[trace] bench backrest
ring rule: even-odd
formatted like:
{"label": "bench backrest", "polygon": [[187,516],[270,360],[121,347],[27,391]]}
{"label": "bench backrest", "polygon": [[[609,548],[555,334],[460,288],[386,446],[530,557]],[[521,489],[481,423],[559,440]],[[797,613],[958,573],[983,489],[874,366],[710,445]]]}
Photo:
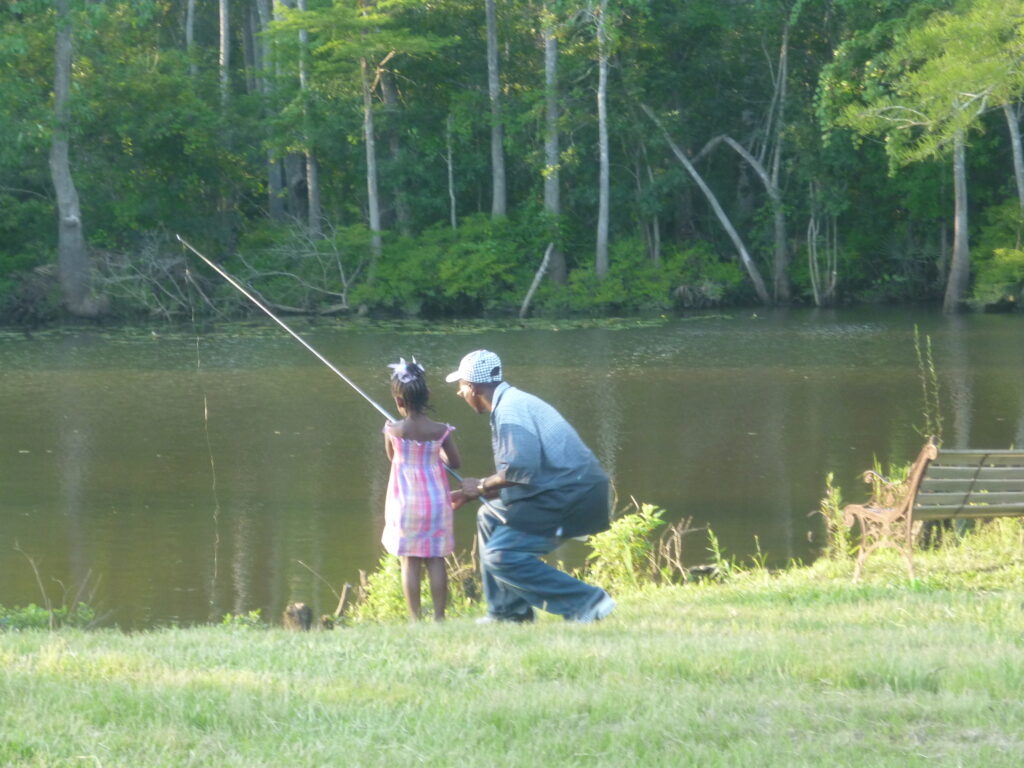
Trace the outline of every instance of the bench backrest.
{"label": "bench backrest", "polygon": [[1008,516],[1024,516],[1024,451],[1012,450],[943,450],[928,466],[915,499],[913,514],[914,520],[927,520]]}

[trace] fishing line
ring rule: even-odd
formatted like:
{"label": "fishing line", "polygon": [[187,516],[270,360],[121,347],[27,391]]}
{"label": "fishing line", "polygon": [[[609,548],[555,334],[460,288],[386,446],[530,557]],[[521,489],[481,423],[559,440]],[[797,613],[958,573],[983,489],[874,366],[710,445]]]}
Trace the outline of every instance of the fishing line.
{"label": "fishing line", "polygon": [[212,611],[215,604],[215,593],[219,570],[219,548],[220,544],[219,521],[221,508],[219,498],[216,468],[209,428],[209,417],[208,398],[202,371],[200,349],[200,336],[196,319],[192,288],[200,289],[195,283],[190,269],[186,265],[185,272],[185,278],[189,288],[188,293],[192,327],[195,334],[196,372],[203,400],[203,420],[205,440],[208,452],[212,483],[212,492],[214,501],[213,520],[213,566],[209,594],[209,605]]}
{"label": "fishing line", "polygon": [[[280,319],[235,278],[218,265],[202,254],[179,235],[176,235],[177,240],[186,248],[192,252],[247,298],[256,306],[332,371],[389,421],[395,421],[394,417],[375,401],[354,382],[304,339]],[[480,495],[479,500],[498,520],[507,525],[507,518]],[[462,476],[456,471],[444,463],[445,470],[458,482],[462,484]]]}

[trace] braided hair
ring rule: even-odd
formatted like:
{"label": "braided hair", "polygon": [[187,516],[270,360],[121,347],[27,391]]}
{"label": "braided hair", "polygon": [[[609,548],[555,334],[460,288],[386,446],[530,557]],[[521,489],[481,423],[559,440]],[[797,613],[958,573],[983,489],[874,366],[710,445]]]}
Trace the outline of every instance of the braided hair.
{"label": "braided hair", "polygon": [[403,367],[395,366],[391,378],[391,389],[393,397],[401,397],[404,401],[406,410],[411,413],[425,413],[429,408],[429,400],[430,394],[425,375],[425,368],[414,360],[405,364],[403,359]]}

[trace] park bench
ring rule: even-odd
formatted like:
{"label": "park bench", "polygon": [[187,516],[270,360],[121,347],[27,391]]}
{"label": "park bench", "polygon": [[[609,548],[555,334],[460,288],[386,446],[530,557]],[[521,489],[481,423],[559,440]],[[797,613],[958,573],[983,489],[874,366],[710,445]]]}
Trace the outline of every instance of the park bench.
{"label": "park bench", "polygon": [[932,521],[1024,516],[1024,450],[939,449],[933,440],[928,440],[910,469],[905,482],[896,483],[870,470],[863,477],[875,489],[871,498],[866,504],[851,504],[843,508],[845,525],[859,524],[861,539],[853,579],[860,579],[865,560],[875,550],[886,546],[898,550],[906,561],[910,577],[914,578],[913,545],[922,523]]}

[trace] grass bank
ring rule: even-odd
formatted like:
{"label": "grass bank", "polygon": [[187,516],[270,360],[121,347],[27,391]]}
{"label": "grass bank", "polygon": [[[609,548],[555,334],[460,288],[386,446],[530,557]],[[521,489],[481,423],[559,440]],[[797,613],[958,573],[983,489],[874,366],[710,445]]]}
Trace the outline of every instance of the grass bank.
{"label": "grass bank", "polygon": [[159,630],[131,635],[110,631],[0,632],[0,764],[18,766],[392,766],[397,764],[451,766],[1020,766],[1024,748],[1024,529],[1015,521],[997,521],[991,530],[916,558],[920,579],[910,583],[895,558],[873,557],[864,583],[852,584],[849,560],[827,560],[773,574],[758,568],[734,573],[727,582],[651,587],[622,592],[617,612],[597,625],[572,625],[548,617],[531,626],[478,625],[466,617],[442,624],[365,623],[329,632],[294,633],[241,626]]}

